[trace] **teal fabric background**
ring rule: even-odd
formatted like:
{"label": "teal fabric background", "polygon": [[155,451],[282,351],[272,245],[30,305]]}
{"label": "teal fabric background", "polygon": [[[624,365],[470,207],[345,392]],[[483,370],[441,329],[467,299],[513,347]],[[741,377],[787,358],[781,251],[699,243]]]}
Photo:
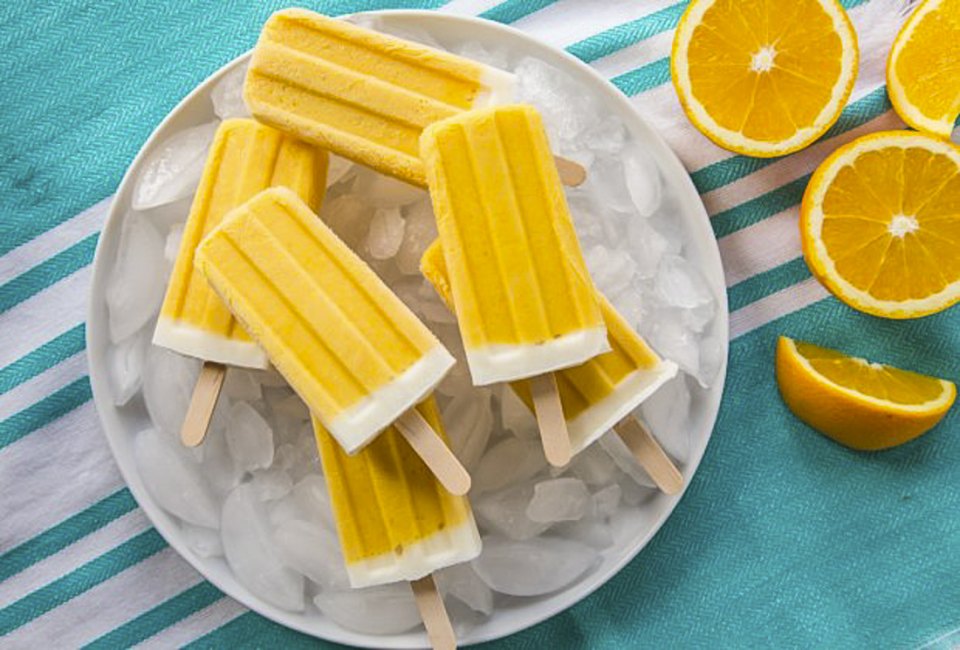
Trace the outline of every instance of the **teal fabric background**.
{"label": "teal fabric background", "polygon": [[[732,341],[725,396],[714,436],[698,473],[673,516],[645,550],[604,588],[568,611],[529,630],[488,646],[497,648],[760,647],[900,648],[918,646],[960,626],[960,408],[954,408],[942,424],[919,440],[886,453],[851,453],[817,434],[791,416],[777,395],[773,365],[776,336],[785,334],[956,381],[960,378],[960,308],[915,321],[892,322],[859,314],[829,297]],[[176,2],[67,0],[60,2],[7,2],[0,11],[0,256],[111,194],[145,138],[180,98],[221,65],[252,46],[266,16],[285,2]],[[196,647],[333,647],[246,613],[195,642]],[[222,596],[204,582],[98,640],[102,647],[130,645]],[[96,237],[77,243],[0,288],[1,311],[90,262]],[[89,399],[89,384],[80,383],[40,410],[0,423],[0,452],[39,425]],[[68,582],[0,610],[0,638],[23,620],[53,607],[84,582]],[[0,546],[0,581],[31,561],[71,543],[70,532],[62,530],[31,548]],[[0,388],[16,384],[18,376],[82,346],[82,327],[18,367],[0,369]],[[164,546],[151,530],[90,570],[117,571]],[[302,3],[329,14],[385,7],[431,7],[443,3],[368,1]],[[498,6],[489,16],[508,23],[550,3],[514,1]],[[755,279],[751,293],[766,284],[808,278],[805,267],[795,265]],[[616,45],[617,33],[582,45],[577,54],[590,61]],[[120,493],[100,511],[85,514],[85,521],[133,509],[129,494]],[[682,10],[682,5],[662,16],[667,29]],[[663,75],[659,67],[642,74]]]}

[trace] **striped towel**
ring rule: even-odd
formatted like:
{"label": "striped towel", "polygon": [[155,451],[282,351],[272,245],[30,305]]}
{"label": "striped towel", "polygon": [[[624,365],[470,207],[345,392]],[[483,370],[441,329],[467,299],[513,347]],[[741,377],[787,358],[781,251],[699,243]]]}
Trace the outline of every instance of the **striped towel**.
{"label": "striped towel", "polygon": [[[812,279],[801,257],[796,224],[799,201],[810,173],[829,151],[863,133],[902,126],[886,99],[882,69],[905,0],[843,0],[858,30],[863,57],[858,85],[840,120],[815,146],[782,160],[757,160],[721,151],[692,129],[682,114],[669,79],[668,47],[686,2],[610,0],[320,0],[304,3],[327,14],[400,6],[475,15],[510,24],[583,59],[625,93],[682,158],[704,199],[723,255],[731,307],[732,341],[726,393],[713,440],[685,498],[654,541],[603,589],[563,614],[500,643],[504,647],[764,646],[908,647],[946,638],[960,625],[960,438],[960,408],[921,441],[885,453],[861,454],[844,450],[793,419],[778,397],[772,364],[776,337],[782,332],[945,378],[960,378],[960,308],[913,322],[886,321],[856,313],[832,298]],[[92,256],[112,191],[150,131],[183,95],[224,63],[253,45],[262,21],[285,2],[236,3],[64,0],[57,2],[4,2],[0,8],[0,371],[0,645],[5,647],[226,646],[325,645],[269,622],[221,594],[168,548],[137,507],[110,457],[93,408],[84,350],[84,317]]]}

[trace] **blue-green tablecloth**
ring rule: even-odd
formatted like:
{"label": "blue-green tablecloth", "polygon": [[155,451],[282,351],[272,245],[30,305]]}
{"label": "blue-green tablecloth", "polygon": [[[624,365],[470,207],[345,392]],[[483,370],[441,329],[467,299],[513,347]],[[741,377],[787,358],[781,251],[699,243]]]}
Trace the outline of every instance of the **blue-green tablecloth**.
{"label": "blue-green tablecloth", "polygon": [[[845,0],[864,51],[860,80],[849,107],[820,144],[782,161],[751,160],[720,151],[688,126],[668,80],[671,33],[687,3],[586,0],[347,0],[303,4],[333,14],[387,7],[414,7],[481,15],[523,29],[588,61],[632,99],[677,151],[704,197],[724,258],[731,309],[732,338],[724,402],[703,463],[673,516],[643,552],[596,594],[551,620],[490,646],[526,648],[583,647],[759,647],[902,648],[931,643],[960,625],[960,408],[919,441],[880,454],[853,453],[816,434],[791,416],[777,394],[773,363],[775,340],[781,332],[954,381],[960,378],[960,308],[915,321],[893,322],[859,314],[829,296],[810,276],[800,256],[795,224],[800,197],[809,174],[830,150],[862,133],[902,126],[886,99],[881,66],[905,4],[902,0]],[[140,512],[110,459],[93,410],[84,354],[84,315],[90,263],[110,195],[145,138],[180,98],[221,65],[253,45],[262,21],[283,2],[60,0],[0,5],[0,646],[13,647],[127,646],[327,646],[269,622],[222,595],[169,549]]]}

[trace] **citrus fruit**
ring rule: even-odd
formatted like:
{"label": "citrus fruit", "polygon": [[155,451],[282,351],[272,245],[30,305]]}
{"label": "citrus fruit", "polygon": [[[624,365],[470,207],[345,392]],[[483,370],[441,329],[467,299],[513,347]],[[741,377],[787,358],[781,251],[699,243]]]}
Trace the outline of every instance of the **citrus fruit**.
{"label": "citrus fruit", "polygon": [[960,0],[927,0],[918,6],[902,28],[894,43],[887,61],[887,79],[888,93],[895,110],[907,124],[919,130],[945,138],[949,138],[956,119],[960,113],[960,12]]}
{"label": "citrus fruit", "polygon": [[843,7],[835,0],[692,0],[675,31],[671,61],[672,79],[681,103],[690,120],[705,135],[721,147],[747,155],[762,157],[780,156],[800,149],[815,141],[836,121],[853,87],[857,72],[858,54],[856,35]]}
{"label": "citrus fruit", "polygon": [[902,444],[923,434],[939,422],[954,402],[956,395],[955,385],[951,382],[844,355],[839,352],[781,336],[777,346],[776,369],[779,388],[784,401],[794,414],[816,430],[846,446],[862,450],[879,450]]}
{"label": "citrus fruit", "polygon": [[860,311],[891,318],[912,318],[939,311],[960,300],[960,146],[911,131],[892,131],[866,135],[838,149],[821,164],[808,183],[801,206],[800,223],[803,252],[811,272],[837,297]]}

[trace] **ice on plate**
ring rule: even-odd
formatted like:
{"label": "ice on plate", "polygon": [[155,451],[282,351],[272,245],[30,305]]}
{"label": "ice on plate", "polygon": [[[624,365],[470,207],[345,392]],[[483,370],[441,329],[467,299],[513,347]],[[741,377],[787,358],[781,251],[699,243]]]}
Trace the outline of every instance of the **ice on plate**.
{"label": "ice on plate", "polygon": [[[202,559],[223,556],[237,579],[255,595],[284,610],[320,612],[345,628],[372,634],[394,634],[418,627],[420,620],[408,584],[354,590],[349,587],[306,406],[276,371],[230,369],[205,444],[191,451],[180,446],[177,437],[201,363],[149,344],[166,278],[179,247],[184,223],[216,121],[171,134],[145,162],[134,188],[133,208],[121,224],[120,246],[106,293],[112,345],[108,352],[110,393],[118,407],[137,409],[139,392],[153,425],[135,434],[132,444],[141,479],[156,502],[180,524],[187,546]],[[546,465],[533,415],[507,386],[478,389],[471,384],[455,319],[419,272],[419,258],[437,234],[429,198],[424,191],[331,155],[322,219],[349,245],[362,255],[460,361],[435,391],[453,450],[473,475],[471,498],[485,548],[476,561],[438,571],[436,579],[460,631],[482,622],[497,611],[497,594],[528,598],[563,590],[589,574],[608,550],[636,533],[629,513],[660,494],[619,437],[611,431],[560,470]],[[461,53],[517,73],[520,98],[541,108],[555,149],[587,166],[588,182],[566,190],[588,265],[597,286],[662,355],[679,363],[684,372],[662,388],[637,411],[673,458],[685,465],[692,457],[688,417],[692,401],[718,377],[724,349],[713,328],[719,301],[710,292],[683,226],[675,190],[619,120],[560,71],[535,58],[512,59],[507,52],[469,43]],[[219,80],[211,97],[218,118],[247,115],[241,93],[242,67]]]}

